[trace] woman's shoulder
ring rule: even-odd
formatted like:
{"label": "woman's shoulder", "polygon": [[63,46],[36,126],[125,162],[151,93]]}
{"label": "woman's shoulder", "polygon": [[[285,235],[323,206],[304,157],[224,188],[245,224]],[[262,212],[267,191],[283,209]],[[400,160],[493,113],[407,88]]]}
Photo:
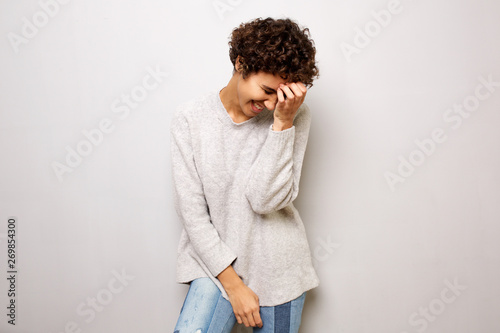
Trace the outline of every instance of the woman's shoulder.
{"label": "woman's shoulder", "polygon": [[217,93],[213,91],[203,94],[190,100],[182,102],[178,105],[173,116],[171,124],[171,130],[176,131],[184,131],[189,128],[199,127],[206,123],[206,118],[213,114],[209,110],[214,110],[217,106]]}
{"label": "woman's shoulder", "polygon": [[206,93],[187,101],[185,101],[179,104],[176,110],[176,116],[183,115],[187,117],[192,116],[200,112],[201,110],[214,107],[216,100],[216,93],[213,91]]}

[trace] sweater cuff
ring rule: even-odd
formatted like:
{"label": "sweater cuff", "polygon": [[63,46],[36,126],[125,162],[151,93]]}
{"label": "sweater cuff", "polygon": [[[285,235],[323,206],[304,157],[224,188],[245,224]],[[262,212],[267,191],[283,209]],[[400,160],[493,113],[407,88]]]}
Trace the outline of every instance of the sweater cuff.
{"label": "sweater cuff", "polygon": [[219,243],[218,249],[214,251],[210,251],[210,255],[201,256],[206,263],[208,268],[214,277],[216,277],[225,269],[235,261],[237,257],[229,247],[222,242]]}
{"label": "sweater cuff", "polygon": [[278,146],[286,146],[288,142],[289,143],[291,142],[293,146],[293,142],[295,135],[296,128],[293,126],[287,129],[280,131],[274,131],[272,128],[272,124],[270,127],[268,141],[269,139],[275,144],[271,146],[273,146],[277,145]]}
{"label": "sweater cuff", "polygon": [[287,129],[279,131],[274,131],[273,129],[273,125],[275,124],[271,124],[270,127],[270,131],[273,132],[277,133],[284,132],[288,131],[296,127],[295,126],[294,124],[292,127],[291,127]]}

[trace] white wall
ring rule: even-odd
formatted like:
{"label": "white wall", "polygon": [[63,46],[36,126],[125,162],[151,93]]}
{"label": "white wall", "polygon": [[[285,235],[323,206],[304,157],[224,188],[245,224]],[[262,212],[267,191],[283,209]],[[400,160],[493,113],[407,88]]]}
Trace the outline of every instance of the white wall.
{"label": "white wall", "polygon": [[[499,177],[500,161],[500,84],[485,89],[483,80],[500,81],[499,2],[491,0],[381,1],[264,1],[220,0],[228,10],[217,14],[213,0],[167,1],[68,1],[55,7],[55,0],[0,1],[0,155],[0,309],[0,332],[88,332],[172,332],[187,288],[175,283],[175,258],[180,226],[174,211],[171,192],[168,127],[176,105],[227,83],[231,74],[227,43],[232,28],[255,17],[291,17],[309,28],[316,43],[321,76],[305,99],[314,113],[313,123],[297,205],[305,222],[321,285],[307,296],[301,332],[441,332],[499,332],[498,310],[500,305],[500,232]],[[16,216],[16,326],[7,323],[8,289],[7,273],[8,217]],[[128,114],[122,96],[147,92]],[[149,80],[150,91],[140,88],[149,71],[157,71],[157,82]],[[79,149],[88,155],[67,160],[68,149]],[[85,130],[93,132],[95,145],[86,143]],[[59,180],[53,167],[65,165]],[[370,29],[371,37],[361,37],[359,30]],[[40,26],[30,29],[24,18]],[[418,166],[403,165],[402,158]],[[456,112],[464,104],[462,115]]]}

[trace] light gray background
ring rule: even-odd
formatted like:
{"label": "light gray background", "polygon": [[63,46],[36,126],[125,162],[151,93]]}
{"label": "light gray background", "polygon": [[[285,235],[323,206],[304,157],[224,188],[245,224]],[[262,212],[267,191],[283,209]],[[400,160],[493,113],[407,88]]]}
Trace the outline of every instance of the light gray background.
{"label": "light gray background", "polygon": [[[303,216],[321,285],[307,296],[301,332],[454,332],[499,332],[500,282],[500,207],[499,198],[500,88],[479,87],[481,101],[474,96],[482,78],[500,82],[500,2],[492,0],[401,0],[385,27],[376,23],[375,16],[396,3],[392,1],[250,1],[246,0],[136,1],[69,1],[51,9],[52,16],[42,13],[42,4],[55,1],[0,1],[0,201],[0,332],[87,332],[172,332],[188,287],[175,283],[176,249],[181,227],[173,208],[169,156],[169,123],[178,104],[208,91],[223,88],[233,71],[228,56],[227,38],[234,27],[255,17],[290,17],[309,27],[316,44],[321,76],[306,97],[314,116],[297,206]],[[17,315],[15,327],[7,324],[7,217],[18,217]],[[104,118],[113,126],[74,169],[57,178],[53,163],[65,164],[67,149],[87,148],[82,131],[96,129]],[[149,68],[168,73],[127,116],[113,112],[113,103],[133,91],[139,96]],[[400,166],[404,181],[390,186],[385,173],[397,174],[400,157],[418,162],[412,172]],[[22,37],[25,18],[33,23],[34,16],[40,27],[16,47],[11,41],[14,35]],[[450,107],[466,102],[476,110],[450,122]],[[446,139],[431,146],[428,141],[436,127]],[[371,29],[369,43],[364,47],[358,30]],[[358,52],[346,57],[340,46],[358,46]],[[420,152],[415,140],[427,141],[428,155]],[[113,276],[123,272],[130,278],[122,283]],[[93,297],[102,311],[90,310]]]}

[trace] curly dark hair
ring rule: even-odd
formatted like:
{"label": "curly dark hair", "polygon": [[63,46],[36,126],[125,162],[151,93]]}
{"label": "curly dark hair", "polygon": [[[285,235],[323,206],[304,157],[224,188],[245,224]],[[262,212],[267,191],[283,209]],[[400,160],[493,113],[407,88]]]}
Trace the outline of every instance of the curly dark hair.
{"label": "curly dark hair", "polygon": [[290,82],[301,82],[310,88],[313,84],[314,78],[319,77],[319,71],[316,66],[315,57],[316,51],[313,40],[309,37],[309,28],[301,29],[296,22],[289,19],[258,18],[247,23],[243,23],[232,31],[229,52],[231,62],[235,65],[238,55],[244,79],[250,74],[261,71],[277,75]]}

